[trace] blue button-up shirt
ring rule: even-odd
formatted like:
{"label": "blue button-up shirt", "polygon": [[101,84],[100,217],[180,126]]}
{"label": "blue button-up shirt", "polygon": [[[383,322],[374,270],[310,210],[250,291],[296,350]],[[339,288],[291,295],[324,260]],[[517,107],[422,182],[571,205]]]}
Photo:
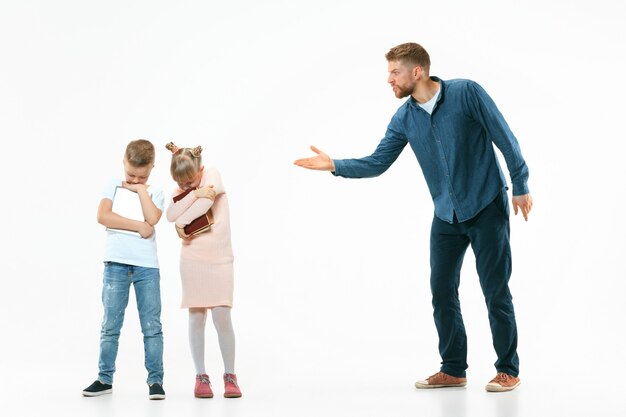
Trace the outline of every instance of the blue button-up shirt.
{"label": "blue button-up shirt", "polygon": [[523,195],[529,193],[527,183],[529,175],[528,168],[522,156],[518,142],[493,101],[481,86],[472,81],[460,79],[444,81],[436,77],[430,77],[440,83],[440,93],[431,115],[420,107],[412,96],[398,109],[389,124],[385,136],[372,155],[362,158],[333,160],[335,167],[334,175],[349,178],[375,177],[386,171],[409,143],[421,167],[435,206],[435,216],[452,224],[455,213],[459,223],[471,219],[490,203],[507,184],[495,153],[492,143],[502,152],[508,168],[513,186],[513,195]]}

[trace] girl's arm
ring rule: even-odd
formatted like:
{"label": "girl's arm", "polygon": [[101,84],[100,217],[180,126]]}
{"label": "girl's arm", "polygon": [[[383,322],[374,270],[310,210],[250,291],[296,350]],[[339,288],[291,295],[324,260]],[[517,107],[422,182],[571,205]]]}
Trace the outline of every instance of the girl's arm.
{"label": "girl's arm", "polygon": [[169,222],[175,222],[179,217],[185,213],[185,212],[197,199],[197,198],[192,191],[182,199],[174,203],[173,197],[183,192],[181,189],[177,189],[171,199],[168,207],[166,211],[166,217]]}
{"label": "girl's arm", "polygon": [[[182,202],[192,195],[194,195],[194,200],[186,210],[179,216],[175,220],[176,224],[182,226],[187,225],[197,218],[203,215],[212,207],[214,200],[209,198],[198,198],[192,191],[190,194],[175,204],[177,204]],[[219,173],[215,168],[206,169],[201,186],[212,185],[217,195],[225,193],[225,190]]]}

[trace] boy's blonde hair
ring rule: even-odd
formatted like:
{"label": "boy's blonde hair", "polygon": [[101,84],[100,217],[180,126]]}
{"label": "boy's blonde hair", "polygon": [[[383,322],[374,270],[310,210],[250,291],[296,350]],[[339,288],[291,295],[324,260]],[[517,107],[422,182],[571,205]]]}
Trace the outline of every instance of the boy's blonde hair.
{"label": "boy's blonde hair", "polygon": [[193,181],[200,170],[202,166],[202,159],[201,157],[202,147],[198,146],[194,148],[179,148],[171,142],[166,145],[166,148],[172,152],[172,157],[170,169],[171,175],[174,181],[178,183],[183,183]]}
{"label": "boy's blonde hair", "polygon": [[139,139],[130,142],[126,148],[124,159],[131,165],[138,168],[153,164],[155,160],[155,149],[153,145],[150,141],[143,139]]}

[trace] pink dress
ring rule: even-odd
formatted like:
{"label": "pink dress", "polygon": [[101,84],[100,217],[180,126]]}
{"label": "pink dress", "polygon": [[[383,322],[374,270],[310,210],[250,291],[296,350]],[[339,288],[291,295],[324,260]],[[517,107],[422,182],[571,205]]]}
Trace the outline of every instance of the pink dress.
{"label": "pink dress", "polygon": [[233,271],[233,254],[232,250],[228,200],[218,171],[213,168],[205,168],[200,187],[207,185],[213,185],[218,194],[214,202],[207,198],[196,198],[193,192],[177,202],[173,203],[173,197],[184,191],[180,189],[175,189],[166,213],[168,220],[182,226],[186,225],[212,208],[214,223],[210,231],[202,233],[189,240],[182,240],[182,245],[180,257],[180,270],[182,285],[182,308],[203,307],[210,308],[218,306],[232,307],[234,282]]}

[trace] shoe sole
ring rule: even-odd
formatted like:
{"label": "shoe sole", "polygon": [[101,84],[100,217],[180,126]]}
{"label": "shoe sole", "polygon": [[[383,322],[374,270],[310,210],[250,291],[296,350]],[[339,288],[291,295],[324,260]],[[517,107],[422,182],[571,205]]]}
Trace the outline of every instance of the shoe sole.
{"label": "shoe sole", "polygon": [[93,392],[83,391],[82,394],[83,396],[88,397],[95,397],[107,394],[111,394],[112,393],[112,389],[106,389],[108,390],[104,390],[97,392]]}
{"label": "shoe sole", "polygon": [[152,400],[162,400],[166,398],[165,395],[161,394],[151,394],[153,395],[149,395],[149,399]]}
{"label": "shoe sole", "polygon": [[194,394],[194,397],[197,398],[212,398],[215,396],[212,394]]}
{"label": "shoe sole", "polygon": [[224,394],[224,397],[227,398],[239,398],[243,395],[241,394]]}
{"label": "shoe sole", "polygon": [[466,382],[462,383],[454,384],[431,384],[416,382],[415,384],[415,388],[420,389],[425,389],[446,388],[452,388],[465,387],[467,383]]}
{"label": "shoe sole", "polygon": [[492,385],[488,384],[485,388],[487,392],[506,392],[511,391],[521,384],[521,381],[510,387],[503,387],[499,385]]}

